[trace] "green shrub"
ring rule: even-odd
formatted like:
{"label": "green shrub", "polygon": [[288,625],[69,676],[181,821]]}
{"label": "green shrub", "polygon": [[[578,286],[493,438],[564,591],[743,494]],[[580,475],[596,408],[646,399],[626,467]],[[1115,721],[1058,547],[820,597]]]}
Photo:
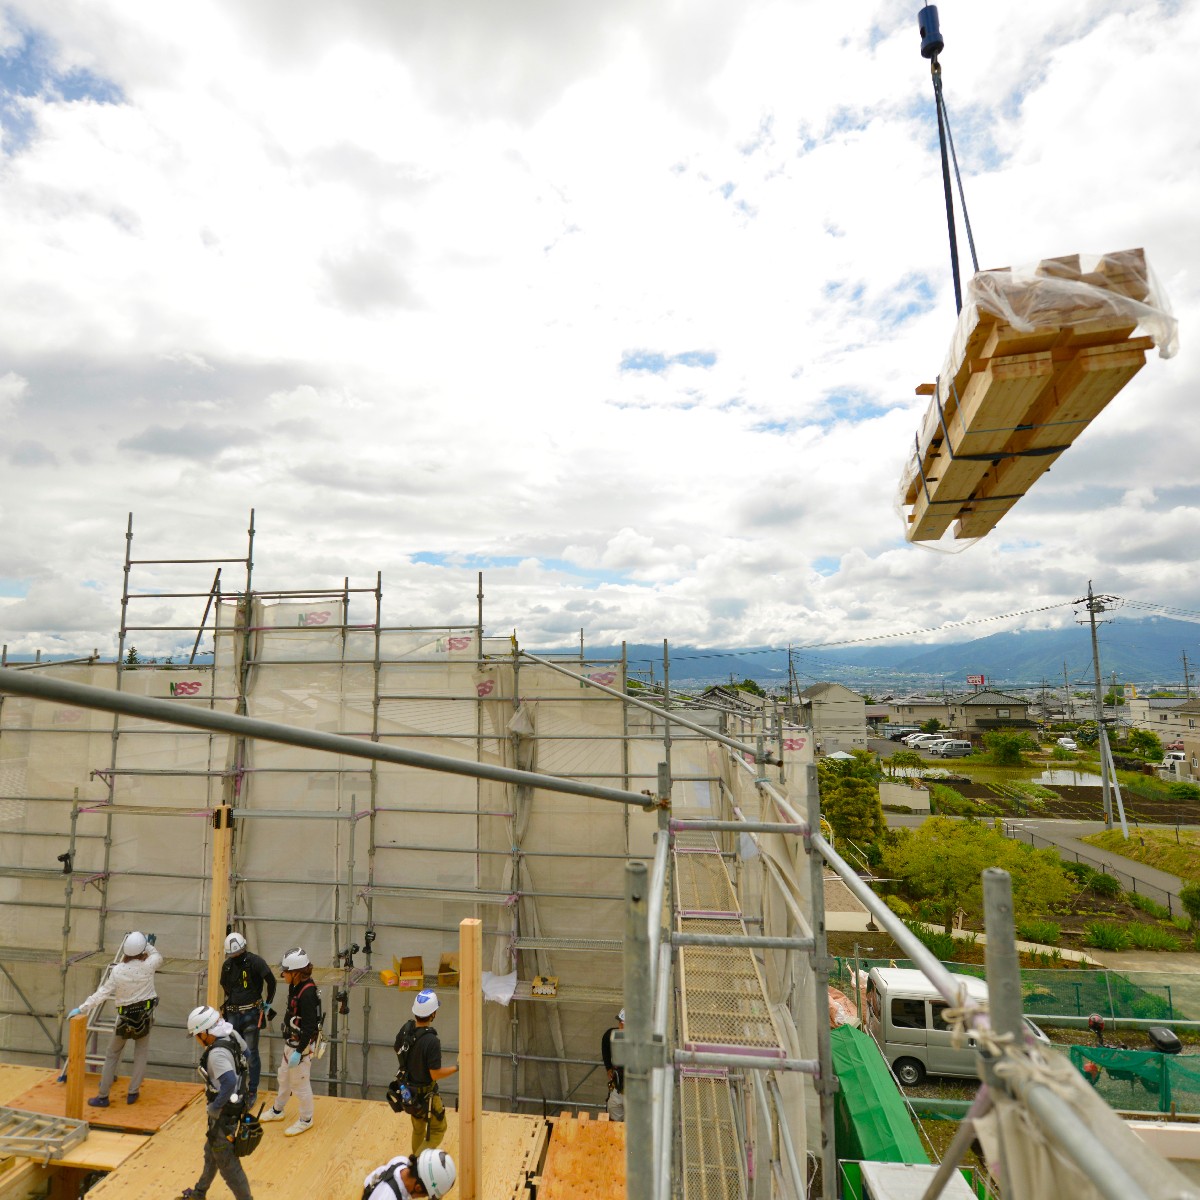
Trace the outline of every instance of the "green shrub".
{"label": "green shrub", "polygon": [[1054,945],[1059,939],[1061,932],[1060,926],[1054,922],[1046,920],[1030,920],[1017,924],[1017,933],[1021,939],[1029,942],[1047,945]]}
{"label": "green shrub", "polygon": [[1099,896],[1115,899],[1122,895],[1123,889],[1117,877],[1100,872],[1094,872],[1089,884],[1092,891]]}
{"label": "green shrub", "polygon": [[912,908],[906,901],[899,897],[895,896],[885,896],[885,902],[891,911],[900,918],[905,919],[912,917]]}
{"label": "green shrub", "polygon": [[1151,1020],[1167,1020],[1171,1018],[1171,1007],[1166,998],[1147,993],[1143,993],[1133,1000],[1129,1007],[1130,1015],[1136,1019]]}
{"label": "green shrub", "polygon": [[1192,783],[1178,781],[1168,784],[1167,791],[1169,799],[1189,801],[1200,799],[1200,785]]}
{"label": "green shrub", "polygon": [[1128,903],[1151,916],[1161,920],[1171,919],[1172,915],[1170,910],[1147,897],[1138,893],[1130,893],[1127,897]]}
{"label": "green shrub", "polygon": [[1200,926],[1200,883],[1188,882],[1181,888],[1179,896],[1182,905],[1194,924]]}
{"label": "green shrub", "polygon": [[1095,948],[1104,950],[1119,951],[1127,948],[1129,944],[1129,939],[1124,929],[1120,926],[1104,922],[1091,922],[1085,928],[1085,945]]}
{"label": "green shrub", "polygon": [[911,814],[913,810],[912,806],[901,804],[884,804],[882,807],[884,812],[898,814]]}
{"label": "green shrub", "polygon": [[1125,927],[1125,932],[1129,941],[1135,949],[1157,951],[1177,951],[1180,947],[1178,940],[1170,933],[1159,926],[1134,922]]}
{"label": "green shrub", "polygon": [[1063,871],[1084,887],[1088,887],[1095,872],[1091,867],[1084,863],[1079,862],[1063,861],[1062,866]]}
{"label": "green shrub", "polygon": [[909,928],[923,945],[940,960],[945,961],[952,960],[957,950],[956,941],[951,934],[939,931],[919,921],[906,922]]}

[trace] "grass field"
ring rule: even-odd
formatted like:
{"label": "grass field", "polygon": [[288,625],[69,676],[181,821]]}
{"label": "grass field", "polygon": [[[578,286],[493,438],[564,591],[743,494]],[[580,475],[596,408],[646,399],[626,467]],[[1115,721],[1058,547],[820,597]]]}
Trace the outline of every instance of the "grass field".
{"label": "grass field", "polygon": [[1175,830],[1142,828],[1127,840],[1123,838],[1119,830],[1110,830],[1085,837],[1083,841],[1113,853],[1122,855],[1178,876],[1185,880],[1200,881],[1200,831],[1190,828]]}

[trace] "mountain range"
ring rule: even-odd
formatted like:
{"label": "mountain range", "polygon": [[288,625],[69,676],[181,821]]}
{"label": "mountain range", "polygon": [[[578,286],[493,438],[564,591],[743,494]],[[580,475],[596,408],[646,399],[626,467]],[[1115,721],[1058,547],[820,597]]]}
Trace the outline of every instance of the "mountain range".
{"label": "mountain range", "polygon": [[[1062,687],[1065,675],[1074,689],[1091,689],[1093,676],[1090,634],[1086,625],[1073,625],[1058,629],[1015,630],[955,643],[925,644],[903,641],[851,646],[792,646],[792,663],[801,689],[819,681],[837,681],[874,693],[886,687],[934,685],[953,691],[968,690],[967,675],[984,675],[989,686],[1002,687]],[[1118,684],[1183,689],[1183,653],[1194,685],[1200,665],[1200,623],[1155,617],[1138,620],[1119,618],[1097,625],[1102,682],[1107,690],[1115,673]],[[671,683],[684,687],[751,678],[768,688],[785,685],[788,675],[787,647],[701,648],[681,645],[670,647]],[[630,644],[626,646],[631,676],[662,681],[662,644]],[[588,659],[621,658],[620,646],[586,646]],[[579,656],[578,646],[540,651],[535,653]]]}

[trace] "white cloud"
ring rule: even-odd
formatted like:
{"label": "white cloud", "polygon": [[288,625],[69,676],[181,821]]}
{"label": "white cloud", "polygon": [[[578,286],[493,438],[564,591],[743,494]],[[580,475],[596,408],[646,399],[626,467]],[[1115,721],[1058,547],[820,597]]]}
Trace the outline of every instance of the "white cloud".
{"label": "white cloud", "polygon": [[[1189,493],[1200,430],[1186,415],[1198,373],[1188,340],[1196,316],[1197,92],[1190,86],[1200,33],[1195,6],[1050,0],[1017,31],[1002,11],[961,2],[941,5],[946,90],[984,266],[1145,244],[1181,318],[1183,353],[1149,365],[987,541],[953,556],[906,546],[893,501],[922,404],[912,389],[937,373],[954,323],[930,87],[913,16],[880,2],[846,12],[833,29],[816,3],[670,4],[382,5],[200,1],[187,14],[147,2],[53,7],[22,0],[0,26],[0,54],[21,54],[23,27],[41,35],[47,86],[22,101],[33,124],[23,147],[7,141],[0,232],[0,412],[6,420],[0,542],[8,576],[38,589],[0,612],[0,629],[109,627],[55,599],[80,579],[114,625],[127,512],[143,555],[238,554],[248,509],[257,509],[256,583],[267,588],[384,578],[389,620],[422,622],[474,616],[474,557],[520,564],[485,568],[488,619],[536,643],[588,625],[588,637],[747,643],[882,632],[1065,599],[1086,584],[1193,605],[1180,544],[1194,544],[1199,497]],[[632,352],[713,357],[660,372],[619,369]],[[82,71],[98,82],[90,98],[63,88]],[[411,562],[417,552],[451,556],[445,567]]]}

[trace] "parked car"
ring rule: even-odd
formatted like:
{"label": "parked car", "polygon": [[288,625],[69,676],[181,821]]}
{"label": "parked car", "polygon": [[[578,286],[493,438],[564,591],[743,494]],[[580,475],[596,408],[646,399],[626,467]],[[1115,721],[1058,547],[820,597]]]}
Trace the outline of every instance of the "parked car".
{"label": "parked car", "polygon": [[1164,754],[1163,764],[1177,762],[1181,763],[1186,761],[1186,755],[1182,750],[1177,751],[1172,750]]}
{"label": "parked car", "polygon": [[914,749],[923,748],[929,743],[934,741],[941,740],[942,735],[926,733],[919,733],[913,735],[905,740],[905,744]]}
{"label": "parked car", "polygon": [[929,751],[935,756],[947,758],[969,756],[973,751],[972,743],[968,740],[947,739],[934,745]]}
{"label": "parked car", "polygon": [[1068,751],[1076,751],[1078,748],[1077,744],[1071,737],[1059,737],[1057,740],[1057,745]]}

